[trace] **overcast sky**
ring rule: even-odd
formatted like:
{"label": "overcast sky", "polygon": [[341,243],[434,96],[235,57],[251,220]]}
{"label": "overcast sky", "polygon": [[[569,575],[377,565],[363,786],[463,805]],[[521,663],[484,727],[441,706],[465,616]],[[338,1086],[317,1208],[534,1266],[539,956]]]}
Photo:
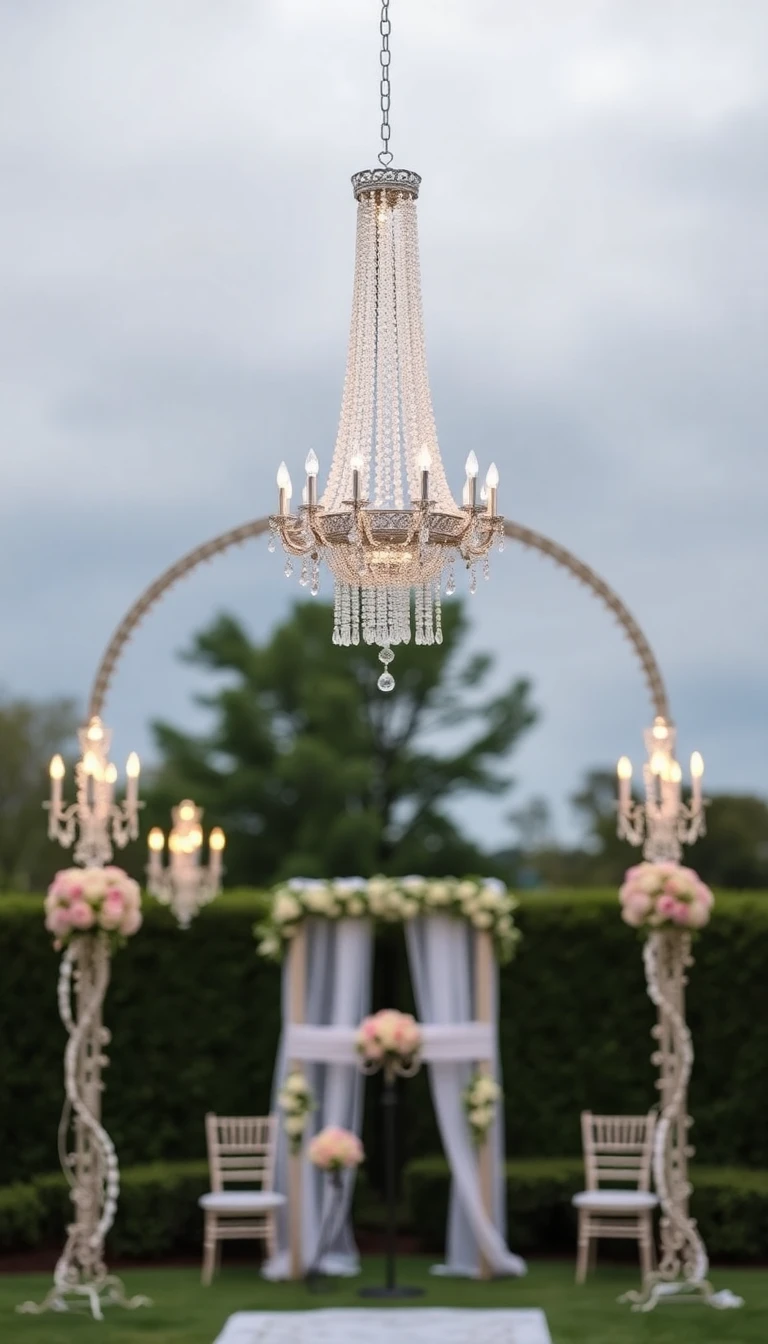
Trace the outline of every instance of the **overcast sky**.
{"label": "overcast sky", "polygon": [[[648,635],[666,676],[683,755],[702,750],[710,789],[768,791],[768,515],[766,338],[768,334],[768,4],[751,0],[392,0],[392,143],[397,163],[423,174],[420,220],[428,356],[442,451],[457,489],[468,448],[499,464],[504,513],[570,547],[615,586]],[[0,421],[3,445],[0,681],[10,694],[85,696],[104,644],[126,608],[157,572],[201,540],[272,509],[281,457],[297,475],[310,446],[328,468],[340,402],[351,291],[355,222],[349,174],[376,161],[378,2],[366,0],[0,0]],[[510,545],[474,602],[474,643],[497,653],[503,674],[530,674],[543,719],[516,757],[517,802],[536,792],[556,800],[562,822],[583,769],[629,752],[639,764],[650,705],[629,650],[596,602],[548,563]],[[120,762],[133,747],[151,758],[150,719],[201,724],[191,696],[204,685],[175,655],[220,608],[233,611],[264,638],[300,592],[260,541],[198,573],[149,618],[122,663],[106,713]],[[473,805],[467,820],[500,840],[504,807]]]}

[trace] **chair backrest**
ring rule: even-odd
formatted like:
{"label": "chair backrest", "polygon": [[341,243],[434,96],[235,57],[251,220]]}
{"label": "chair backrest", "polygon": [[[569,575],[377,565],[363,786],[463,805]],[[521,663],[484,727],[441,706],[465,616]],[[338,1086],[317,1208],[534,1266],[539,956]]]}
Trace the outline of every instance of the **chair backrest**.
{"label": "chair backrest", "polygon": [[649,1191],[651,1162],[656,1119],[654,1112],[639,1116],[606,1116],[583,1112],[581,1116],[582,1136],[587,1189],[595,1190],[605,1183],[621,1183],[634,1186],[641,1191]]}
{"label": "chair backrest", "polygon": [[273,1182],[277,1117],[223,1117],[209,1112],[205,1118],[207,1146],[212,1192],[221,1191],[227,1183],[256,1183],[264,1190],[271,1190]]}

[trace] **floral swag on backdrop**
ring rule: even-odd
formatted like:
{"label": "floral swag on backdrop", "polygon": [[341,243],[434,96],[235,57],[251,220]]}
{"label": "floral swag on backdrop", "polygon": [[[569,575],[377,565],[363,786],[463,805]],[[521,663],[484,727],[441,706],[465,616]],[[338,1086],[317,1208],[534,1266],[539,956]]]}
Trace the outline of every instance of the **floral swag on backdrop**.
{"label": "floral swag on backdrop", "polygon": [[255,926],[259,954],[269,959],[281,960],[286,947],[306,918],[317,917],[333,920],[367,918],[383,923],[404,923],[429,914],[449,915],[469,922],[473,928],[491,935],[499,964],[505,964],[512,959],[520,934],[513,920],[518,902],[502,882],[492,878],[428,878],[413,875],[401,878],[375,877],[368,879],[353,877],[330,880],[295,878],[274,887],[269,917]]}

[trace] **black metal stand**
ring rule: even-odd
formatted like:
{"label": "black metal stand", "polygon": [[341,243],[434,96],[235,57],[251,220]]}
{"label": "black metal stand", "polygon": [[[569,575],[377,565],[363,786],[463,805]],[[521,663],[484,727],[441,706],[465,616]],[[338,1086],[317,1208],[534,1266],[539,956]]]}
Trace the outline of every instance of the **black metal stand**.
{"label": "black metal stand", "polygon": [[359,1290],[360,1297],[380,1299],[411,1298],[423,1295],[424,1290],[419,1287],[397,1285],[396,1278],[396,1119],[397,1091],[394,1076],[385,1073],[382,1100],[384,1109],[386,1177],[387,1185],[387,1226],[386,1285],[366,1287]]}
{"label": "black metal stand", "polygon": [[326,1250],[332,1246],[344,1213],[342,1171],[331,1171],[329,1175],[333,1197],[329,1204],[328,1210],[321,1226],[315,1258],[312,1264],[305,1273],[305,1283],[308,1290],[312,1292],[328,1291],[336,1286],[336,1277],[325,1274],[320,1267]]}

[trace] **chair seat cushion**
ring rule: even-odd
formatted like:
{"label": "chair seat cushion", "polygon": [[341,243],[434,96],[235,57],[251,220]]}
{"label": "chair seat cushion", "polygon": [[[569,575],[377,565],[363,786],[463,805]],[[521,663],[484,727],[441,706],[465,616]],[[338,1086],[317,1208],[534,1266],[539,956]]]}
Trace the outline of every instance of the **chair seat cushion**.
{"label": "chair seat cushion", "polygon": [[575,1207],[600,1212],[625,1212],[652,1209],[658,1205],[658,1198],[654,1193],[635,1190],[606,1189],[580,1192],[574,1196],[572,1202]]}
{"label": "chair seat cushion", "polygon": [[221,1213],[255,1213],[266,1212],[282,1206],[286,1203],[286,1197],[280,1193],[251,1190],[210,1192],[199,1198],[199,1205],[204,1209]]}

